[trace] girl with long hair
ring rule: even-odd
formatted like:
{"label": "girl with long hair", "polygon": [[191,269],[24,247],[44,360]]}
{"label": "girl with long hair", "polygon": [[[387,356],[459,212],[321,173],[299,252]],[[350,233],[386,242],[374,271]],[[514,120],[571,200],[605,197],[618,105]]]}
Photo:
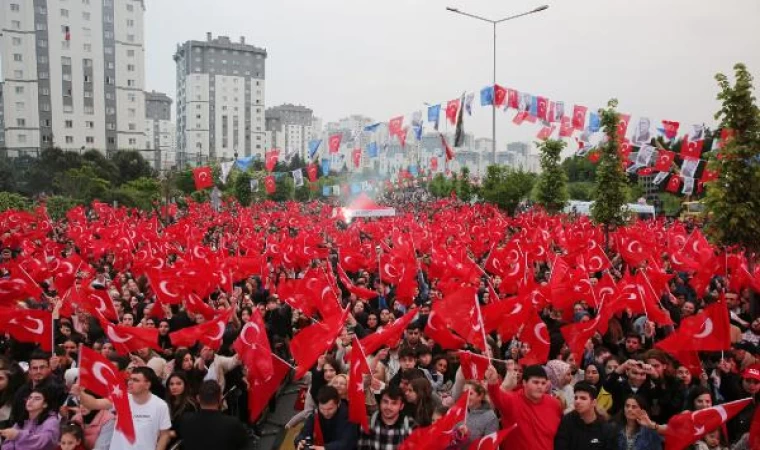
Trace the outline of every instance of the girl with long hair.
{"label": "girl with long hair", "polygon": [[466,420],[466,425],[469,432],[469,442],[479,439],[489,434],[497,432],[499,428],[499,420],[487,399],[487,393],[485,388],[479,383],[471,380],[465,383],[465,390],[463,395],[469,395],[468,404],[468,414]]}
{"label": "girl with long hair", "polygon": [[648,404],[646,399],[641,396],[633,394],[629,396],[625,399],[623,408],[615,417],[615,421],[619,427],[617,450],[662,450],[663,446],[663,440],[658,433],[659,426],[653,423],[648,415]]}
{"label": "girl with long hair", "polygon": [[405,392],[406,404],[404,413],[413,418],[418,426],[428,426],[432,424],[432,420],[433,414],[437,405],[433,397],[430,382],[425,378],[418,378],[411,381],[409,389]]}
{"label": "girl with long hair", "polygon": [[23,448],[27,450],[53,450],[58,444],[60,432],[59,427],[59,420],[57,412],[52,408],[54,399],[50,395],[48,391],[44,389],[34,388],[30,393],[25,403],[25,410],[20,416],[18,422],[11,428],[0,430],[0,434],[5,440],[0,448],[4,450],[13,450],[17,448]]}

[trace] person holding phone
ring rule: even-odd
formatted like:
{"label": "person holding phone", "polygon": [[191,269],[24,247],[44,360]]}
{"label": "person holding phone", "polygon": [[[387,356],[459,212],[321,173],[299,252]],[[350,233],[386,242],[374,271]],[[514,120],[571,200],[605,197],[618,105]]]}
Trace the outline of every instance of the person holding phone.
{"label": "person holding phone", "polygon": [[604,389],[611,394],[613,401],[609,411],[610,416],[617,414],[623,408],[625,399],[634,394],[644,398],[648,404],[662,396],[662,390],[651,379],[657,375],[655,370],[651,365],[636,359],[629,359],[622,364],[614,371],[608,375],[603,385]]}

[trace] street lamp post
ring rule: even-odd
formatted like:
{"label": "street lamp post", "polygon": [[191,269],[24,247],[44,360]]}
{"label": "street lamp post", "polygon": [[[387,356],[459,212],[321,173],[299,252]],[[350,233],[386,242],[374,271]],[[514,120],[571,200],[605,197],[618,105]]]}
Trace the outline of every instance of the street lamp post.
{"label": "street lamp post", "polygon": [[[468,13],[452,7],[445,7],[448,11],[465,16],[490,23],[493,29],[493,86],[496,86],[496,28],[497,24],[514,19],[543,11],[550,7],[547,5],[542,5],[532,10],[497,20],[490,19],[477,15]],[[496,110],[495,97],[492,106],[492,146],[493,164],[496,164]]]}

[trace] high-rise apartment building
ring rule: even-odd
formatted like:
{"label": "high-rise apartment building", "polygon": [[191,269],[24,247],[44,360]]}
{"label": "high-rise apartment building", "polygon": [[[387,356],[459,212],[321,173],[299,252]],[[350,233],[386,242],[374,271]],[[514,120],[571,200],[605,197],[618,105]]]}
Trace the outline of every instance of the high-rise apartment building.
{"label": "high-rise apartment building", "polygon": [[53,146],[69,149],[92,148],[107,152],[122,149],[139,149],[144,143],[144,71],[143,19],[145,8],[143,0],[0,0],[0,43],[2,64],[4,127],[4,145],[11,155]]}
{"label": "high-rise apartment building", "polygon": [[172,99],[163,93],[152,91],[145,93],[145,128],[146,140],[143,155],[148,162],[157,170],[167,170],[176,164],[176,146],[175,139],[176,127],[171,118]]}
{"label": "high-rise apartment building", "polygon": [[264,114],[266,50],[245,43],[245,39],[241,37],[239,42],[233,42],[226,36],[213,37],[208,33],[205,41],[188,41],[178,46],[174,58],[177,70],[177,84],[176,107],[178,164],[202,163],[211,159],[232,159],[236,153],[240,156],[263,155],[266,149],[266,139]]}
{"label": "high-rise apartment building", "polygon": [[308,153],[308,142],[314,138],[321,131],[313,129],[313,110],[300,105],[284,104],[278,106],[267,108],[265,112],[265,125],[267,136],[267,147],[281,149],[285,155],[299,155],[304,159]]}

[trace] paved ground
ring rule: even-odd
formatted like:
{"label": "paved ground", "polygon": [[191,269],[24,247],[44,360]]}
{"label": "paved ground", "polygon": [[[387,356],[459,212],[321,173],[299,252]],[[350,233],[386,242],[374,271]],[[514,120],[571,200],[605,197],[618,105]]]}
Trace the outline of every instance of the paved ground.
{"label": "paved ground", "polygon": [[[298,385],[294,384],[289,384],[283,390],[277,401],[275,411],[267,416],[263,424],[260,428],[261,434],[261,438],[257,440],[253,440],[249,449],[252,450],[275,450],[280,449],[285,437],[284,424],[297,412],[292,408],[295,403],[298,391]],[[283,445],[282,448],[292,448],[292,446]]]}

